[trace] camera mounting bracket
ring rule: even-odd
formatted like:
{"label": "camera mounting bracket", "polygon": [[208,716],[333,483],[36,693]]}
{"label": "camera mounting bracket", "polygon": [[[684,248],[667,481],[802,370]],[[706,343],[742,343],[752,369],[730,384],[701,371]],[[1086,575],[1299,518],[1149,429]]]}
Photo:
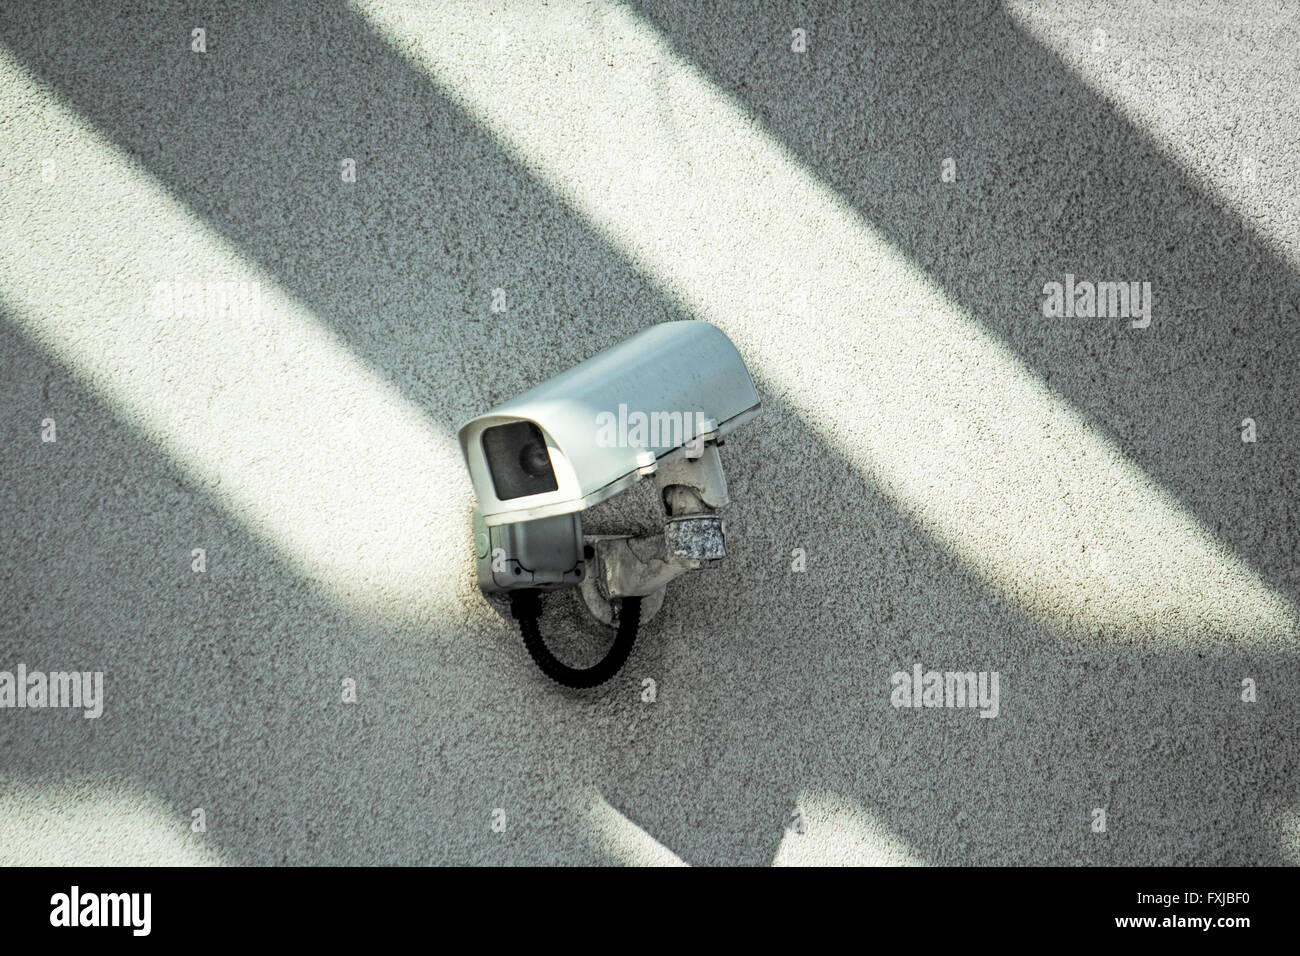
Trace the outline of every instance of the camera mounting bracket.
{"label": "camera mounting bracket", "polygon": [[667,583],[687,572],[716,567],[725,556],[725,522],[714,512],[729,501],[716,440],[704,443],[700,454],[657,466],[652,473],[667,517],[661,532],[637,535],[584,535],[584,550],[589,572],[583,578],[580,588],[584,603],[596,619],[611,626],[618,623],[620,598],[641,597],[640,614],[642,623],[651,619],[662,606]]}

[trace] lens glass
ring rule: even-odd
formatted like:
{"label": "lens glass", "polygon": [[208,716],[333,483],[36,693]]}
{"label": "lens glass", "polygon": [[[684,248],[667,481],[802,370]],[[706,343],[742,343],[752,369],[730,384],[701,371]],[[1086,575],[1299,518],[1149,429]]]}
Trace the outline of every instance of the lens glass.
{"label": "lens glass", "polygon": [[532,422],[520,421],[485,429],[482,434],[482,444],[497,497],[503,501],[557,490],[558,486],[544,438],[539,428]]}
{"label": "lens glass", "polygon": [[545,445],[538,441],[531,441],[523,447],[520,456],[520,464],[525,473],[534,478],[545,478],[553,473],[550,458]]}

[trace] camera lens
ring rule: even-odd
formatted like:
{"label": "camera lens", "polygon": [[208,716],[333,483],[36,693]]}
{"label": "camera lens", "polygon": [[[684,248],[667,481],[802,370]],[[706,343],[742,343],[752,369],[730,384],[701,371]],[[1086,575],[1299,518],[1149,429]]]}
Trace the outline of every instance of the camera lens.
{"label": "camera lens", "polygon": [[482,432],[482,445],[497,496],[502,501],[555,491],[558,487],[544,435],[532,421],[517,421],[487,428]]}
{"label": "camera lens", "polygon": [[520,465],[524,472],[533,478],[546,478],[552,474],[551,462],[545,445],[536,441],[530,441],[522,447],[520,454]]}

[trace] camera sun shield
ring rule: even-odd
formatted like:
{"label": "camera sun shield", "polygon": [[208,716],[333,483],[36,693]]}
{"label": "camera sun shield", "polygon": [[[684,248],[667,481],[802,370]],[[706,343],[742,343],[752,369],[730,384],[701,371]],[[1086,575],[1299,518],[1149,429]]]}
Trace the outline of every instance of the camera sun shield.
{"label": "camera sun shield", "polygon": [[[701,440],[717,440],[759,413],[760,399],[738,350],[720,329],[703,321],[677,321],[652,326],[463,425],[458,437],[485,524],[495,526],[580,511],[621,492],[658,467],[682,457]],[[648,441],[624,426],[625,415],[629,422],[640,417],[681,422],[681,428],[651,430]],[[604,421],[617,438],[611,442],[602,431]]]}

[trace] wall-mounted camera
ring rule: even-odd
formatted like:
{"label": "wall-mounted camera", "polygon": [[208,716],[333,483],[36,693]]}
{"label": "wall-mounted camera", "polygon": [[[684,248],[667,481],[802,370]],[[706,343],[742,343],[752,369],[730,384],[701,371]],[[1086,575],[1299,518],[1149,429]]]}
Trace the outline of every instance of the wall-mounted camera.
{"label": "wall-mounted camera", "polygon": [[[615,674],[627,658],[643,615],[648,620],[662,602],[666,583],[686,572],[714,565],[725,556],[725,525],[716,512],[729,502],[718,450],[724,436],[760,412],[759,397],[740,355],[725,334],[707,322],[683,321],[653,326],[465,424],[458,434],[478,502],[473,516],[479,587],[486,592],[508,594],[526,646],[542,670],[555,680],[572,687],[594,687]],[[541,638],[538,623],[544,591],[580,587],[584,603],[598,621],[619,629],[607,656],[589,669],[571,668],[554,656]],[[583,536],[580,511],[623,492],[645,478],[653,479],[666,514],[662,532],[645,535]]]}

